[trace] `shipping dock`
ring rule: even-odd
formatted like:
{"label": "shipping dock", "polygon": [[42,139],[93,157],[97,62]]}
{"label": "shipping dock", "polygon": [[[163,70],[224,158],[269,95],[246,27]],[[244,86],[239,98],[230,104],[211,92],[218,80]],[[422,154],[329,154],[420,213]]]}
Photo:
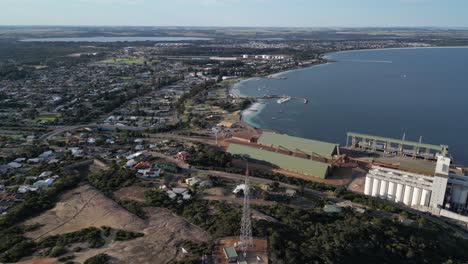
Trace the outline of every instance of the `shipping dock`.
{"label": "shipping dock", "polygon": [[283,95],[284,96],[276,95],[264,95],[266,96],[255,97],[251,97],[251,98],[256,100],[263,99],[278,99],[276,103],[281,104],[287,102],[291,100],[298,100],[303,102],[304,104],[308,104],[309,100],[306,98],[299,97],[295,97]]}

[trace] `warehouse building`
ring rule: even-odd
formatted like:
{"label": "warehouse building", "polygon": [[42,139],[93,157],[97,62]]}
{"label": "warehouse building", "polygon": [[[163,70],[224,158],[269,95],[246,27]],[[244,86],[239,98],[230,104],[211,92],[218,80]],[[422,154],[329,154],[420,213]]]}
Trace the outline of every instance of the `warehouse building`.
{"label": "warehouse building", "polygon": [[252,159],[268,163],[277,166],[282,169],[289,171],[320,178],[325,179],[330,172],[330,165],[326,163],[316,161],[282,154],[270,151],[264,150],[249,146],[237,144],[230,144],[227,151],[233,155],[247,155]]}
{"label": "warehouse building", "polygon": [[276,149],[289,151],[295,153],[299,153],[323,158],[330,159],[335,155],[339,155],[339,145],[337,144],[330,143],[286,135],[269,132],[263,132],[259,138],[257,143],[264,146],[271,147]]}

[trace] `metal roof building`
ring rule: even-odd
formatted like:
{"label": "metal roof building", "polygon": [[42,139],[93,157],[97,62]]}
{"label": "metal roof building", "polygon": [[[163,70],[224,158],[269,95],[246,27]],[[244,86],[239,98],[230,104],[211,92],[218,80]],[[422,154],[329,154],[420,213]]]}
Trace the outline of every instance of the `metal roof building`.
{"label": "metal roof building", "polygon": [[329,164],[311,160],[285,155],[279,153],[263,150],[256,148],[248,146],[236,144],[230,144],[227,151],[234,155],[248,155],[252,159],[267,162],[271,164],[275,165],[282,169],[306,175],[322,178],[322,179],[326,178],[329,172],[330,166]]}
{"label": "metal roof building", "polygon": [[237,262],[238,260],[238,255],[234,247],[224,247],[223,250],[226,258],[228,262]]}
{"label": "metal roof building", "polygon": [[313,156],[320,156],[326,158],[332,158],[332,156],[339,154],[339,145],[325,142],[302,138],[269,132],[264,132],[258,140],[258,144],[271,147],[277,148],[281,148],[289,150],[294,152],[298,152],[306,153]]}

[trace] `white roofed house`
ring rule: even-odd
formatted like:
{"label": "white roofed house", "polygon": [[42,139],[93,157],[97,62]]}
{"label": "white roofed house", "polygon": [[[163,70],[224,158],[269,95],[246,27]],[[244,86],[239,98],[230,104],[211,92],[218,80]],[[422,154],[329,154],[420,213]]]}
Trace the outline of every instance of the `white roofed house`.
{"label": "white roofed house", "polygon": [[243,193],[245,190],[246,186],[245,184],[241,184],[237,186],[236,187],[233,191],[234,194],[238,194],[242,191]]}
{"label": "white roofed house", "polygon": [[125,167],[130,168],[137,164],[139,162],[135,161],[137,160],[131,159],[127,161],[125,165]]}
{"label": "white roofed house", "polygon": [[58,163],[59,162],[61,161],[58,159],[52,159],[48,161],[48,163],[49,165]]}
{"label": "white roofed house", "polygon": [[83,151],[80,149],[76,147],[72,147],[74,148],[70,148],[70,149],[72,156],[77,157],[81,157],[83,155]]}
{"label": "white roofed house", "polygon": [[20,185],[17,191],[18,193],[22,194],[26,193],[30,191],[37,191],[38,189],[38,188],[30,186],[31,185],[22,185],[21,187]]}
{"label": "white roofed house", "polygon": [[[164,185],[165,189],[162,190],[165,190],[167,194],[170,199],[175,199],[178,197],[176,196],[181,196],[183,200],[187,200],[191,199],[191,195],[188,190],[189,189],[183,188],[174,188],[171,190],[165,186]],[[182,200],[177,201],[180,202],[182,202]]]}
{"label": "white roofed house", "polygon": [[45,180],[40,180],[34,183],[33,186],[34,188],[38,188],[38,189],[46,187],[49,187],[54,181],[54,179],[53,178],[49,178]]}
{"label": "white roofed house", "polygon": [[22,164],[21,164],[17,162],[11,162],[6,165],[13,169],[17,169],[22,167]]}
{"label": "white roofed house", "polygon": [[192,186],[196,185],[201,188],[208,188],[212,187],[213,184],[212,183],[210,180],[204,180],[197,177],[191,177],[193,178],[188,178],[184,181],[186,182],[188,186]]}
{"label": "white roofed house", "polygon": [[39,163],[43,161],[43,159],[37,158],[31,158],[26,161],[29,163]]}
{"label": "white roofed house", "polygon": [[5,174],[12,168],[7,165],[0,165],[0,174]]}
{"label": "white roofed house", "polygon": [[169,198],[171,199],[175,199],[177,196],[177,194],[170,190],[167,190],[166,192]]}
{"label": "white roofed house", "polygon": [[202,181],[201,179],[196,177],[191,177],[193,178],[188,178],[184,181],[188,184],[186,185],[192,186],[197,184],[201,182]]}
{"label": "white roofed house", "polygon": [[156,178],[161,176],[163,172],[163,170],[159,168],[151,168],[149,169],[142,169],[138,170],[137,175],[138,176],[146,178]]}
{"label": "white roofed house", "polygon": [[135,150],[138,150],[136,151],[140,150],[144,150],[144,146],[142,145],[137,145],[135,146]]}
{"label": "white roofed house", "polygon": [[142,152],[139,152],[132,154],[126,157],[127,160],[131,160],[137,158],[142,155]]}
{"label": "white roofed house", "polygon": [[52,158],[54,154],[52,150],[48,150],[50,151],[46,151],[39,155],[38,158],[45,160],[51,159]]}
{"label": "white roofed house", "polygon": [[52,176],[52,171],[45,171],[41,173],[38,177],[39,178],[45,178],[50,176],[51,174]]}

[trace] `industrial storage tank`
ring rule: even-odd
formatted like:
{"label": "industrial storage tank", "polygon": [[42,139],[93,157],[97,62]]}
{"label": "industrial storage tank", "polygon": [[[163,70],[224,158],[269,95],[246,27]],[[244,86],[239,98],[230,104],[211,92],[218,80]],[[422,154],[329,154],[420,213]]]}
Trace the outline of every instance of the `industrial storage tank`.
{"label": "industrial storage tank", "polygon": [[373,179],[367,176],[365,180],[365,184],[364,193],[366,195],[370,195],[372,190],[372,185]]}
{"label": "industrial storage tank", "polygon": [[380,198],[385,199],[387,194],[387,192],[388,182],[384,180],[381,180],[380,186],[380,190],[379,194]]}
{"label": "industrial storage tank", "polygon": [[380,190],[380,180],[375,178],[373,180],[372,192],[371,195],[375,197],[377,196]]}
{"label": "industrial storage tank", "polygon": [[396,192],[395,197],[395,202],[399,203],[403,201],[404,187],[404,185],[402,184],[397,184]]}
{"label": "industrial storage tank", "polygon": [[423,188],[420,201],[420,205],[425,206],[429,206],[430,201],[430,197],[431,191],[424,189]]}
{"label": "industrial storage tank", "polygon": [[420,204],[420,200],[422,192],[422,189],[415,187],[414,186],[413,193],[411,202],[411,206],[418,206]]}
{"label": "industrial storage tank", "polygon": [[414,189],[410,186],[406,185],[404,189],[404,194],[403,203],[406,205],[410,206],[411,205],[412,193],[412,189]]}
{"label": "industrial storage tank", "polygon": [[393,200],[392,201],[395,199],[396,183],[392,182],[391,182],[389,182],[388,185],[387,197],[385,197],[389,200]]}

